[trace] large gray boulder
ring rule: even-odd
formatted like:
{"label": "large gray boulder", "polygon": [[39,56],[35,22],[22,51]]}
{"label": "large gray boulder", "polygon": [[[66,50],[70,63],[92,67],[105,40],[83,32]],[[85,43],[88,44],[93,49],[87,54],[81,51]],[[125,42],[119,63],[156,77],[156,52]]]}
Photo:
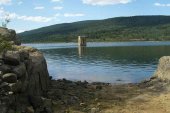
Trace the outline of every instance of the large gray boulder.
{"label": "large gray boulder", "polygon": [[[14,50],[5,52],[2,59],[4,60],[4,66],[6,65],[10,65],[11,67],[11,72],[16,74],[18,80],[22,82],[23,88],[21,88],[26,90],[24,91],[22,91],[29,95],[45,95],[44,93],[48,90],[49,78],[49,73],[48,73],[46,61],[42,53],[35,49],[22,46],[14,46]],[[2,72],[5,73],[7,72]],[[2,65],[1,67],[3,67]]]}
{"label": "large gray boulder", "polygon": [[[50,103],[51,101],[47,99],[45,99],[45,97],[47,93],[49,82],[50,82],[49,75],[45,58],[44,58],[43,54],[36,49],[30,47],[20,46],[13,45],[13,50],[7,51],[3,53],[1,60],[0,71],[1,71],[0,78],[0,109],[5,110],[2,112],[7,113],[9,113],[9,111],[21,112],[22,111],[31,112],[42,113],[50,113],[52,112],[51,108],[52,104]],[[3,101],[4,105],[2,107],[1,101]],[[3,98],[8,98],[8,100],[3,100]],[[10,100],[11,102],[7,101]],[[41,98],[44,97],[43,99]]]}
{"label": "large gray boulder", "polygon": [[8,65],[1,65],[0,67],[0,71],[1,71],[0,75],[3,74],[11,72],[11,67]]}
{"label": "large gray boulder", "polygon": [[17,51],[6,51],[4,55],[3,53],[3,58],[2,58],[5,64],[11,65],[15,66],[20,64],[20,53]]}
{"label": "large gray boulder", "polygon": [[21,45],[21,42],[16,34],[15,30],[8,29],[6,28],[0,27],[0,36],[4,37],[6,40],[11,41],[11,43],[14,43],[16,45]]}
{"label": "large gray boulder", "polygon": [[2,77],[3,81],[9,83],[16,83],[17,81],[17,75],[13,73],[6,73],[8,74],[4,74]]}
{"label": "large gray boulder", "polygon": [[30,53],[30,59],[28,63],[27,61],[27,65],[26,68],[27,66],[28,78],[29,83],[28,86],[28,90],[27,90],[30,95],[41,95],[48,90],[49,78],[49,73],[48,73],[46,61],[42,53],[41,53],[37,51],[35,52]]}
{"label": "large gray boulder", "polygon": [[170,80],[170,56],[165,56],[161,58],[160,58],[158,66],[156,71],[154,75],[154,76],[163,80]]}

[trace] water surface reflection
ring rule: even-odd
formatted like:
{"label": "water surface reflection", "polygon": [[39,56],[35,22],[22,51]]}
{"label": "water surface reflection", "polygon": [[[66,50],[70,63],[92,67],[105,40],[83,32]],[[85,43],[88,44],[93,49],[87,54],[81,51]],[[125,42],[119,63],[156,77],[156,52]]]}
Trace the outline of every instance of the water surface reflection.
{"label": "water surface reflection", "polygon": [[152,76],[157,66],[159,58],[166,55],[170,55],[170,42],[124,42],[126,43],[120,42],[122,43],[92,43],[88,44],[88,47],[78,47],[74,43],[63,45],[65,44],[38,44],[40,45],[30,44],[30,45],[38,48],[44,53],[47,60],[48,66],[49,71],[52,76],[56,79],[64,78],[72,80],[85,80],[93,82],[99,81],[97,82],[122,83],[132,83],[141,81]]}

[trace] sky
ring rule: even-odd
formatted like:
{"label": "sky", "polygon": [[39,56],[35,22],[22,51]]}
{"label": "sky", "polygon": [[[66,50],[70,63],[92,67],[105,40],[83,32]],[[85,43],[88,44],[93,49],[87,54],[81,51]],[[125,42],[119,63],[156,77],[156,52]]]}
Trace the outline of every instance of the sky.
{"label": "sky", "polygon": [[12,21],[6,26],[11,29],[15,29],[17,33],[30,30],[35,29],[46,26],[63,23],[67,23],[86,20],[97,20],[116,17],[142,15],[170,15],[170,0],[0,0],[0,26],[3,21],[7,18],[8,18]]}

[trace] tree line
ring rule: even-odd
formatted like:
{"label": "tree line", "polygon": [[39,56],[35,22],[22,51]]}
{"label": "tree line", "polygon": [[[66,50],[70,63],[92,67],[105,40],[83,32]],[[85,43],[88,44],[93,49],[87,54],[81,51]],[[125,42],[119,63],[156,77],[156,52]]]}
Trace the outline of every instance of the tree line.
{"label": "tree line", "polygon": [[72,42],[77,40],[77,36],[80,35],[84,35],[88,36],[88,40],[91,41],[113,41],[134,40],[170,40],[170,16],[161,16],[157,15],[159,16],[142,16],[122,17],[113,18],[102,20],[83,21],[71,23],[58,24],[34,30],[29,31],[19,34],[21,38],[22,42],[28,43],[37,42]]}

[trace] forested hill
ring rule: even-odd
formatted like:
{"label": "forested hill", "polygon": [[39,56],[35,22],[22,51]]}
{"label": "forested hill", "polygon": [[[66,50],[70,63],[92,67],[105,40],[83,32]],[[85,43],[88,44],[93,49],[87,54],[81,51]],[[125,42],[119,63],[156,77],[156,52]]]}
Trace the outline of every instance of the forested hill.
{"label": "forested hill", "polygon": [[67,42],[74,41],[76,40],[78,35],[84,35],[88,36],[88,40],[91,41],[108,41],[129,40],[170,40],[170,16],[134,16],[130,17],[120,17],[112,18],[101,20],[79,21],[81,22],[68,23],[58,24],[41,28],[29,31],[28,31],[18,34],[21,38],[22,42],[26,43],[37,42]]}

